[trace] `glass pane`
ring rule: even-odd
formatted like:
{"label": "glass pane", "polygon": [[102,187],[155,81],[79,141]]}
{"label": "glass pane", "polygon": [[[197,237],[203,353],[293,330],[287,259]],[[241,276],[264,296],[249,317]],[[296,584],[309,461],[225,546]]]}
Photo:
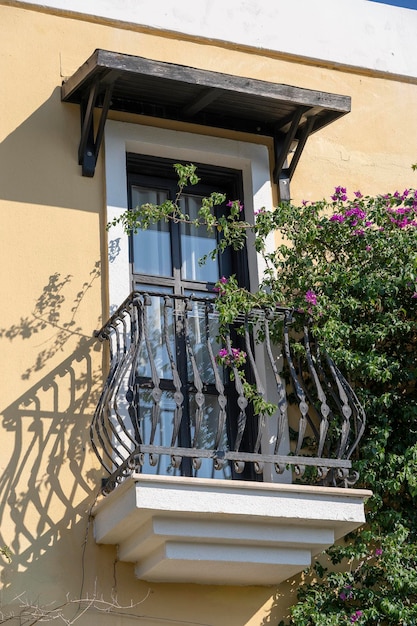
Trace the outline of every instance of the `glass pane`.
{"label": "glass pane", "polygon": [[[187,337],[189,350],[192,351],[199,376],[204,384],[215,384],[215,376],[207,344],[209,342],[215,360],[221,347],[218,340],[219,330],[218,315],[214,308],[206,314],[206,306],[204,302],[191,302],[191,310],[187,313],[188,325],[188,333]],[[187,365],[188,377],[188,382],[194,382],[194,373],[190,356],[188,351]],[[223,368],[219,368],[216,364],[216,368],[219,373],[221,379],[223,380]],[[199,293],[193,292],[193,295],[203,296],[207,296],[207,293]],[[187,290],[185,295],[192,295]]]}
{"label": "glass pane", "polygon": [[[215,232],[209,233],[205,226],[196,227],[189,224],[181,224],[181,244],[182,266],[181,270],[183,279],[204,282],[210,282],[215,283],[219,278],[218,259],[213,260],[207,259],[204,265],[199,265],[199,260],[212,251],[216,245],[216,236]],[[191,220],[197,219],[198,215],[198,211],[201,205],[201,199],[199,196],[183,195],[181,208],[184,213],[188,214]]]}
{"label": "glass pane", "polygon": [[[171,243],[171,237],[168,223],[164,222],[160,222],[151,226],[145,231],[140,230],[135,234],[132,235],[133,245],[133,273],[146,274],[157,276],[172,276]],[[148,203],[155,204],[160,204],[168,199],[168,195],[166,191],[132,186],[132,206],[135,207]]]}
{"label": "glass pane", "polygon": [[165,309],[163,296],[153,296],[152,292],[163,292],[168,294],[173,292],[168,288],[140,284],[135,286],[141,291],[145,291],[150,294],[149,305],[144,307],[144,315],[146,315],[146,332],[144,327],[144,335],[141,344],[141,350],[139,355],[137,373],[139,377],[152,378],[152,369],[151,364],[154,363],[159,379],[172,379],[172,372],[167,345],[167,338],[169,348],[174,359],[176,358],[173,312],[173,308],[167,307]]}
{"label": "glass pane", "polygon": [[[164,391],[161,396],[159,415],[155,410],[155,406],[150,391],[142,389],[139,393],[139,411],[140,427],[143,443],[146,445],[152,445],[168,447],[171,445],[171,441],[174,419],[176,405],[173,397],[173,392]],[[180,470],[172,467],[169,455],[160,455],[154,460],[158,460],[155,465],[151,465],[149,455],[145,453],[145,462],[142,468],[143,473],[162,475],[160,474],[180,475]],[[151,440],[152,422],[156,417],[157,419],[155,432],[153,440]]]}
{"label": "glass pane", "polygon": [[[203,415],[199,432],[197,435],[197,443],[196,447],[199,449],[214,450],[215,446],[220,414],[220,408],[217,400],[217,396],[205,394],[202,410]],[[203,459],[200,468],[194,471],[195,476],[206,478],[231,478],[231,469],[227,461],[221,470],[214,470],[213,459]],[[195,435],[196,417],[198,408],[195,399],[195,394],[190,394],[190,410],[191,432],[193,438]],[[225,425],[220,430],[220,437],[217,449],[227,451],[228,447],[227,437]]]}

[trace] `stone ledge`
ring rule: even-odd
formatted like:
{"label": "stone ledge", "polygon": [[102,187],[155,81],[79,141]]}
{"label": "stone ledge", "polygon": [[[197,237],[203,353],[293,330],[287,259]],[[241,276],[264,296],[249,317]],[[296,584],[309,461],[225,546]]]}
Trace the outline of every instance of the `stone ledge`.
{"label": "stone ledge", "polygon": [[94,512],[95,539],[98,543],[118,545],[119,560],[136,563],[135,572],[140,579],[156,582],[190,583],[233,585],[276,585],[306,568],[313,557],[365,522],[364,502],[371,494],[370,490],[344,489],[281,484],[134,474],[96,505]]}

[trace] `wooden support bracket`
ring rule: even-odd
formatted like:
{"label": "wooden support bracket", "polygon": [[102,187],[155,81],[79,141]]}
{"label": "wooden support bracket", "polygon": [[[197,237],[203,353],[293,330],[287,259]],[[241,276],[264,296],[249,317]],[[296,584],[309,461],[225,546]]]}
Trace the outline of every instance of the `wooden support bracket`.
{"label": "wooden support bracket", "polygon": [[[291,121],[289,130],[283,134],[282,128],[278,129],[274,136],[274,144],[275,164],[273,174],[273,180],[278,186],[280,201],[290,201],[290,183],[304,147],[309,136],[313,132],[315,120],[315,115],[310,115],[300,131],[302,117],[307,113],[308,107],[297,109],[297,111]],[[288,163],[288,157],[291,147],[295,141],[297,145],[295,151],[289,164]]]}
{"label": "wooden support bracket", "polygon": [[105,124],[110,105],[114,81],[108,82],[105,86],[104,96],[97,133],[94,132],[94,110],[100,90],[103,85],[96,81],[90,87],[88,98],[83,100],[80,104],[81,124],[81,138],[79,146],[78,157],[79,164],[82,166],[82,175],[88,177],[94,177],[97,160],[104,133]]}

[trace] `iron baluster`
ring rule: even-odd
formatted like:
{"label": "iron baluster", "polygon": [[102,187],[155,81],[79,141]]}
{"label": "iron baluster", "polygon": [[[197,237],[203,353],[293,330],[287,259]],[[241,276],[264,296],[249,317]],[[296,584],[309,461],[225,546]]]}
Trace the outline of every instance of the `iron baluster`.
{"label": "iron baluster", "polygon": [[[188,313],[192,309],[192,305],[189,299],[187,297],[184,302],[184,330],[187,354],[191,364],[193,373],[193,382],[196,389],[195,400],[197,407],[195,415],[195,421],[194,436],[192,442],[192,447],[196,448],[200,433],[203,416],[204,397],[203,390],[203,383],[199,373],[193,349],[192,348],[190,340],[190,333]],[[198,470],[201,466],[201,459],[195,458],[193,461],[193,467]]]}
{"label": "iron baluster", "polygon": [[[165,343],[170,363],[173,379],[173,383],[175,388],[174,399],[176,406],[174,414],[174,421],[171,442],[171,447],[174,447],[175,443],[177,440],[181,423],[184,397],[182,391],[182,385],[170,344],[168,313],[168,309],[173,309],[173,300],[168,296],[164,296],[164,335]],[[178,468],[182,459],[179,455],[172,455],[171,460],[173,467]]]}
{"label": "iron baluster", "polygon": [[[280,445],[288,425],[287,410],[288,406],[286,394],[285,384],[278,371],[275,360],[273,356],[270,339],[269,322],[268,317],[271,313],[268,311],[264,318],[265,339],[265,343],[268,359],[275,377],[276,386],[278,395],[278,408],[277,431],[274,454],[278,454]],[[276,464],[275,470],[279,473],[283,473],[286,465]]]}
{"label": "iron baluster", "polygon": [[[234,445],[234,450],[238,451],[240,447],[246,424],[246,410],[248,403],[248,401],[244,394],[244,389],[241,377],[233,356],[230,334],[226,334],[226,348],[227,348],[230,360],[230,366],[233,372],[233,375],[236,392],[238,393],[238,398],[237,402],[239,410],[239,414],[237,420],[237,430]],[[235,461],[234,465],[236,473],[242,473],[245,466],[245,461]]]}
{"label": "iron baluster", "polygon": [[[153,445],[157,426],[160,421],[160,406],[162,395],[162,391],[160,387],[160,378],[156,366],[149,334],[149,328],[147,310],[152,304],[149,294],[144,294],[143,301],[144,306],[142,314],[143,316],[143,331],[147,353],[151,370],[152,389],[151,393],[153,404],[152,404],[150,444]],[[158,456],[150,453],[149,458],[150,466],[155,466],[158,461]]]}
{"label": "iron baluster", "polygon": [[218,393],[217,400],[219,407],[219,415],[214,443],[214,449],[216,452],[214,463],[215,469],[220,470],[224,465],[224,455],[219,453],[220,444],[224,430],[226,421],[226,410],[227,400],[223,383],[220,376],[214,354],[213,353],[210,331],[210,323],[209,314],[212,309],[212,303],[205,303],[205,330],[206,346],[208,353],[214,376],[216,392]]}

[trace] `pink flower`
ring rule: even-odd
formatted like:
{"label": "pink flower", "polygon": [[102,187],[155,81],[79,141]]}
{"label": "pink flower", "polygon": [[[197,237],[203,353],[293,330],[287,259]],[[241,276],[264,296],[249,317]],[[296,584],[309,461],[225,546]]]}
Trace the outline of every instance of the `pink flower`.
{"label": "pink flower", "polygon": [[346,585],[346,586],[339,595],[339,598],[344,601],[344,600],[351,599],[353,596],[352,586],[350,585]]}
{"label": "pink flower", "polygon": [[350,622],[353,623],[357,621],[363,614],[363,612],[359,610],[357,610],[350,618]]}
{"label": "pink flower", "polygon": [[358,207],[353,207],[353,208],[346,211],[346,216],[354,216],[358,219],[364,219],[366,216],[366,212],[362,209]]}
{"label": "pink flower", "polygon": [[338,201],[338,200],[342,201],[346,201],[347,199],[346,191],[348,191],[343,187],[339,186],[335,188],[335,193],[330,198],[334,201]]}
{"label": "pink flower", "polygon": [[377,548],[375,551],[375,556],[381,556],[383,552],[384,551],[380,548]]}
{"label": "pink flower", "polygon": [[[213,291],[217,292],[221,296],[226,294],[226,291],[220,287],[219,286],[215,286],[214,288],[213,286]],[[222,285],[226,285],[228,282],[228,278],[227,278],[223,276],[219,279],[218,283],[219,283]]]}
{"label": "pink flower", "polygon": [[243,351],[237,348],[232,348],[232,355],[235,360],[241,358],[246,358],[246,353]]}
{"label": "pink flower", "polygon": [[226,207],[227,206],[230,208],[232,208],[236,206],[239,209],[240,213],[243,209],[244,208],[242,203],[238,200],[231,200],[227,203]]}
{"label": "pink flower", "polygon": [[230,366],[233,364],[239,366],[244,364],[246,359],[246,352],[237,348],[231,348],[230,353],[227,348],[223,348],[219,350],[217,357],[217,361],[221,363],[219,364],[224,364]]}
{"label": "pink flower", "polygon": [[317,297],[315,293],[311,290],[308,290],[305,295],[305,298],[306,302],[314,306],[317,305]]}

